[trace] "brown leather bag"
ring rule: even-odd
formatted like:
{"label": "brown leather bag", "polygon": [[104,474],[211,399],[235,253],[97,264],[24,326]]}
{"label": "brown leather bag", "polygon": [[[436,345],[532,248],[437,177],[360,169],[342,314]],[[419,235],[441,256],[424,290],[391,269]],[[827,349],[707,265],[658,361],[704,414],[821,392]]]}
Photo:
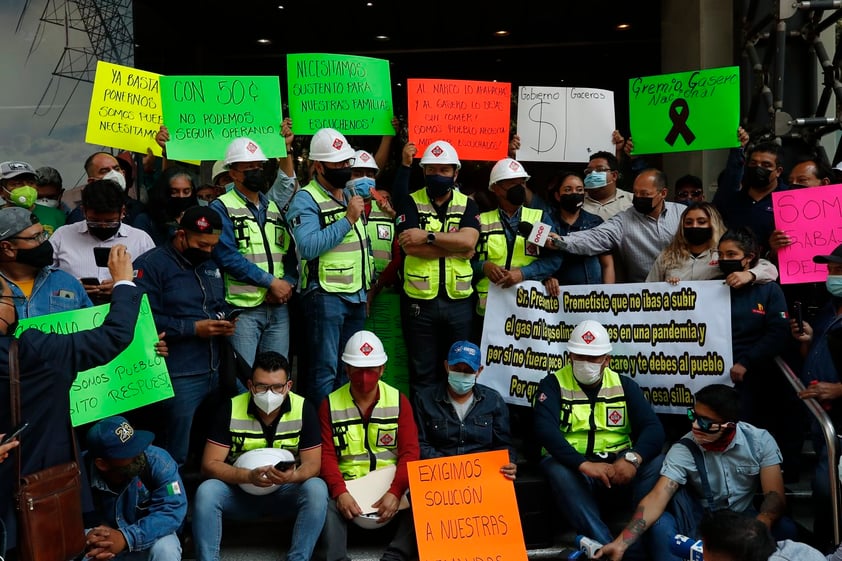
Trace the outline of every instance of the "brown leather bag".
{"label": "brown leather bag", "polygon": [[[53,466],[34,473],[21,476],[21,448],[27,446],[23,439],[17,449],[18,483],[16,492],[18,519],[18,548],[21,561],[63,561],[76,558],[82,554],[85,548],[85,538],[81,505],[81,481],[75,436],[71,427],[74,461]],[[18,355],[18,340],[12,340],[9,349],[9,363],[11,408],[13,427],[21,423],[20,398],[20,379]]]}

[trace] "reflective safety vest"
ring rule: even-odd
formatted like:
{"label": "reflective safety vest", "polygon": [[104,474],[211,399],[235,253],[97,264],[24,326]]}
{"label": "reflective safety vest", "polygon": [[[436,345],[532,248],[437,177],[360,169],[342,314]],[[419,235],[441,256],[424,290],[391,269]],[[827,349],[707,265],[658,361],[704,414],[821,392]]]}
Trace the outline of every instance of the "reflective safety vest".
{"label": "reflective safety vest", "polygon": [[334,448],[338,459],[338,467],[345,480],[357,479],[375,470],[397,463],[398,422],[400,410],[400,394],[397,389],[379,380],[379,399],[373,409],[368,422],[364,421],[359,410],[350,393],[350,384],[346,384],[333,392],[328,396]]}
{"label": "reflective safety vest", "polygon": [[[301,288],[306,290],[308,279],[316,277],[323,290],[329,293],[355,293],[362,289],[368,290],[372,282],[373,264],[369,251],[369,243],[363,219],[357,220],[338,245],[313,260],[301,262]],[[344,218],[348,208],[334,199],[314,180],[301,190],[311,194],[319,209],[319,221],[322,229]]]}
{"label": "reflective safety vest", "polygon": [[[431,300],[438,296],[442,267],[444,267],[444,282],[447,295],[453,299],[462,299],[470,297],[473,291],[472,284],[472,269],[469,259],[450,257],[446,258],[432,259],[406,255],[404,261],[404,289],[407,296],[423,300]],[[428,232],[455,232],[459,230],[459,226],[467,207],[468,197],[457,190],[453,190],[452,195],[447,207],[444,222],[440,220],[424,188],[410,194],[417,207],[420,228]]]}
{"label": "reflective safety vest", "polygon": [[392,259],[392,248],[395,227],[393,219],[381,209],[375,200],[371,200],[371,210],[366,227],[371,246],[371,251],[374,261],[374,269],[379,276],[383,271]]}
{"label": "reflective safety vest", "polygon": [[278,421],[273,442],[268,443],[264,435],[263,426],[258,419],[248,413],[248,406],[251,399],[251,391],[232,397],[232,411],[229,425],[232,441],[232,447],[229,453],[228,460],[232,463],[244,452],[254,449],[271,447],[289,450],[297,459],[299,448],[299,443],[303,422],[303,412],[304,398],[290,391],[286,399],[290,404],[290,410],[283,414]]}
{"label": "reflective safety vest", "polygon": [[[531,263],[538,258],[539,250],[538,246],[527,242],[524,237],[514,232],[514,241],[510,248],[506,235],[505,227],[501,220],[500,214],[503,210],[492,210],[480,214],[480,234],[477,247],[478,258],[482,261],[488,261],[508,269],[522,267]],[[476,285],[478,299],[476,310],[479,315],[484,315],[490,281],[484,274]],[[520,221],[535,224],[541,222],[542,210],[520,207]]]}
{"label": "reflective safety vest", "polygon": [[619,374],[606,367],[603,371],[602,385],[593,404],[574,377],[572,371],[572,365],[569,364],[554,373],[559,382],[561,394],[560,429],[569,443],[580,453],[587,456],[597,453],[622,451],[631,447],[631,427],[627,414],[627,405]]}
{"label": "reflective safety vest", "polygon": [[[262,229],[242,198],[233,189],[218,198],[232,222],[235,242],[239,252],[248,261],[264,271],[268,272],[277,278],[284,278],[283,256],[289,251],[291,237],[276,204],[270,201],[267,210],[267,219]],[[231,275],[223,271],[227,303],[238,307],[255,307],[263,302],[268,289],[260,286],[238,281]]]}

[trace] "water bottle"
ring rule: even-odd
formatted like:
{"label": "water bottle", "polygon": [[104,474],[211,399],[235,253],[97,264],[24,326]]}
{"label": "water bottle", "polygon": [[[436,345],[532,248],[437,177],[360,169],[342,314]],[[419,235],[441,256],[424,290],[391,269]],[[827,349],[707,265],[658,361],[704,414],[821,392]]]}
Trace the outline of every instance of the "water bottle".
{"label": "water bottle", "polygon": [[593,559],[598,551],[603,547],[603,544],[585,536],[577,535],[575,539],[575,543],[578,550],[583,553],[589,559]]}
{"label": "water bottle", "polygon": [[696,540],[680,534],[676,534],[669,548],[673,554],[680,557],[685,560],[692,561],[703,561],[703,553],[702,540]]}

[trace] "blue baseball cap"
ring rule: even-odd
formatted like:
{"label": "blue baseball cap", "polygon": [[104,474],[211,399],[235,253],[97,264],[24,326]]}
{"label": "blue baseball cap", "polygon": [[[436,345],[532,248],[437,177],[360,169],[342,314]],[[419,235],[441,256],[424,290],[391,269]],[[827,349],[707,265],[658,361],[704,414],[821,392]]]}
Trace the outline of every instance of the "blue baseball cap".
{"label": "blue baseball cap", "polygon": [[143,453],[154,439],[154,433],[147,431],[135,430],[123,416],[113,416],[102,420],[89,429],[87,436],[87,443],[89,452],[94,458],[117,459],[131,459]]}
{"label": "blue baseball cap", "polygon": [[481,353],[478,346],[468,341],[457,341],[451,347],[448,354],[447,361],[449,365],[453,365],[463,363],[470,367],[473,372],[477,372],[481,364]]}

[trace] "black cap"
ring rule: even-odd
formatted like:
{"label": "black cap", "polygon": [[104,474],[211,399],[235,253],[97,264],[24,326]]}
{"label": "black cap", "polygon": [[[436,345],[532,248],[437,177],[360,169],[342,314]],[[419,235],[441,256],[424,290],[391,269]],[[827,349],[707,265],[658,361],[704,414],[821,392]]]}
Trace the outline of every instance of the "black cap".
{"label": "black cap", "polygon": [[813,257],[813,261],[820,264],[835,263],[842,263],[842,244],[839,244],[833,251],[830,255],[818,255]]}
{"label": "black cap", "polygon": [[222,222],[218,213],[208,207],[194,206],[187,209],[184,213],[179,223],[179,228],[199,233],[220,234],[222,229]]}

